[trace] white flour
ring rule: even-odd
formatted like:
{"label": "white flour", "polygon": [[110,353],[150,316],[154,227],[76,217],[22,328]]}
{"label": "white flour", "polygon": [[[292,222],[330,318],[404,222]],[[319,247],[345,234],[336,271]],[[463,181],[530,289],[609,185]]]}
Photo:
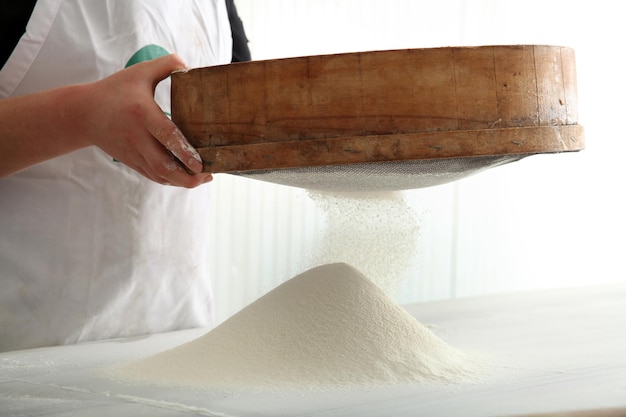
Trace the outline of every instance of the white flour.
{"label": "white flour", "polygon": [[322,390],[408,383],[445,383],[465,381],[473,376],[475,362],[463,353],[449,346],[416,320],[358,271],[343,262],[314,268],[288,281],[251,304],[207,334],[189,343],[128,365],[124,370],[125,377],[164,384],[203,387],[229,391],[248,390],[276,391],[293,390]]}
{"label": "white flour", "polygon": [[389,294],[393,293],[405,277],[404,273],[408,270],[417,252],[419,232],[418,216],[404,199],[401,192],[372,192],[330,193],[309,191],[309,195],[325,216],[324,231],[319,241],[314,246],[306,262],[309,267],[324,264],[342,262],[357,266],[360,271]]}

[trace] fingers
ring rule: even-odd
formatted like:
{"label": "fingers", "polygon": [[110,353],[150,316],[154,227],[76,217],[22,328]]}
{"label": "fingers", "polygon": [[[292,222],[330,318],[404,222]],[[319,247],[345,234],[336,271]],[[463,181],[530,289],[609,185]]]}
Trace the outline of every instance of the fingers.
{"label": "fingers", "polygon": [[156,167],[154,172],[149,174],[150,176],[143,174],[149,179],[160,184],[176,186],[188,188],[194,188],[198,186],[209,182],[213,179],[211,174],[207,173],[203,174],[197,174],[191,175],[186,172],[172,156],[169,159],[165,158],[162,164]]}
{"label": "fingers", "polygon": [[[160,183],[191,188],[213,180],[210,173],[202,173],[203,165],[200,156],[184,137],[178,128],[165,116],[161,112],[162,125],[146,133],[150,136],[152,145],[143,150],[143,156],[147,165],[152,168],[152,179]],[[188,170],[184,169],[184,165]]]}
{"label": "fingers", "polygon": [[175,124],[158,109],[150,112],[146,121],[146,127],[152,136],[166,149],[185,166],[192,172],[197,173],[202,172],[203,168],[202,160],[199,154],[187,140]]}
{"label": "fingers", "polygon": [[158,142],[152,138],[151,146],[145,146],[141,155],[142,159],[138,165],[144,167],[136,170],[146,177],[161,184],[180,186],[188,188],[192,188],[208,182],[212,180],[212,175],[208,173],[191,174],[184,169],[177,159]]}
{"label": "fingers", "polygon": [[[211,174],[194,175],[187,172],[182,166],[186,167],[191,173],[200,174],[203,169],[201,157],[174,123],[164,114],[154,101],[149,111],[145,116],[145,126],[152,138],[156,139],[161,146],[152,149],[152,155],[144,155],[146,162],[153,168],[150,175],[156,178],[157,182],[192,187],[212,180]],[[186,68],[185,63],[176,54],[172,54],[136,65],[136,70],[141,73],[144,80],[151,83],[153,90],[160,81],[168,77],[172,72]],[[145,68],[138,67],[143,64]]]}
{"label": "fingers", "polygon": [[143,79],[151,81],[154,88],[161,81],[170,76],[172,72],[186,69],[187,68],[183,60],[177,54],[171,54],[158,58],[137,64],[131,67],[135,71],[140,74]]}

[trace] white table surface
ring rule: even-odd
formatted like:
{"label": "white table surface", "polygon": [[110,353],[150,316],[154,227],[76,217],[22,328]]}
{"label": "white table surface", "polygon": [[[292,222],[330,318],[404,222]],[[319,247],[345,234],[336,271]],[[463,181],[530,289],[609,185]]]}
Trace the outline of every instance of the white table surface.
{"label": "white table surface", "polygon": [[360,391],[247,394],[232,395],[198,390],[136,385],[113,381],[102,371],[109,365],[155,353],[194,339],[206,333],[206,329],[200,329],[70,346],[0,353],[0,416],[194,416],[360,416],[447,416],[508,416],[623,407],[626,416],[626,284],[616,284],[581,288],[482,297],[409,305],[406,309],[447,342],[457,348],[477,350],[498,357],[497,365],[481,383],[440,387],[432,385],[400,386]]}

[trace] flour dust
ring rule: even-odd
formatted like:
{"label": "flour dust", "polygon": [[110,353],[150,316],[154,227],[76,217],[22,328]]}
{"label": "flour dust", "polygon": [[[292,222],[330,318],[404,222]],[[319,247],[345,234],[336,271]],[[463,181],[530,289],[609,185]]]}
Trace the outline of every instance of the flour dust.
{"label": "flour dust", "polygon": [[352,192],[348,193],[308,191],[309,195],[324,216],[324,228],[321,235],[314,244],[305,262],[307,268],[331,263],[344,262],[355,267],[387,293],[392,294],[401,284],[417,254],[419,231],[419,220],[415,211],[403,197],[402,192]]}

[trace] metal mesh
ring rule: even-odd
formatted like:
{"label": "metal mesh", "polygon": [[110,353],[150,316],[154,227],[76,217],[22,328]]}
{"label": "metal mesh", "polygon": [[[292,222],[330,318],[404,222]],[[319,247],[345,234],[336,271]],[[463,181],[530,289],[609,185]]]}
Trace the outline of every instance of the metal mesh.
{"label": "metal mesh", "polygon": [[528,155],[505,155],[439,159],[365,163],[328,166],[318,166],[287,169],[248,171],[235,174],[249,178],[279,184],[303,188],[311,190],[349,192],[378,191],[394,191],[421,188],[438,185],[458,180],[490,168],[519,160]]}

